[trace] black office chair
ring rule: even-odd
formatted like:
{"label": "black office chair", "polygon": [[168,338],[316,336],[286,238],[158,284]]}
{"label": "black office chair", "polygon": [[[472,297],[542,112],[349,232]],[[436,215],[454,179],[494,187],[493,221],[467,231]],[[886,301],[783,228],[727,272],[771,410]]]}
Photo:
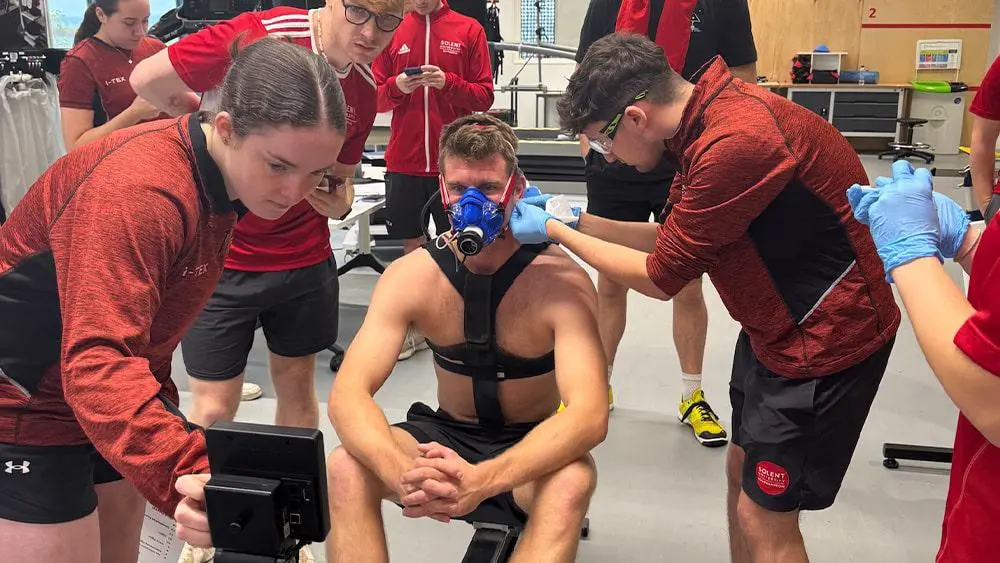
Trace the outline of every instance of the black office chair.
{"label": "black office chair", "polygon": [[927,151],[933,150],[931,146],[925,143],[913,143],[913,130],[929,122],[925,119],[901,118],[896,120],[900,124],[906,128],[904,142],[900,143],[893,142],[888,144],[893,150],[885,151],[879,154],[878,158],[881,159],[886,156],[893,156],[893,161],[906,159],[913,157],[922,159],[928,164],[933,162],[935,155]]}

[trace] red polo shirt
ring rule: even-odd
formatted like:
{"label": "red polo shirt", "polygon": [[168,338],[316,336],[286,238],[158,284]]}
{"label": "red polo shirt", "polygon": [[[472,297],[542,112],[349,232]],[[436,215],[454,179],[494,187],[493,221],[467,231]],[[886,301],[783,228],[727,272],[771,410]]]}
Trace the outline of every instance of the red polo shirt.
{"label": "red polo shirt", "polygon": [[[312,11],[282,7],[258,12],[247,12],[186,37],[168,47],[170,61],[180,77],[193,91],[204,93],[202,107],[213,107],[216,103],[216,88],[221,84],[230,62],[229,49],[233,41],[251,42],[267,36],[278,36],[318,53],[318,49],[310,21]],[[316,211],[304,200],[276,220],[266,220],[251,214],[244,217],[237,226],[231,250],[226,262],[226,268],[245,271],[282,271],[312,266],[329,258],[332,252],[327,218]],[[360,162],[365,143],[374,123],[376,112],[376,86],[370,67],[353,63],[345,72],[339,74],[345,99],[348,125],[347,138],[336,160],[342,164],[354,165]]]}
{"label": "red polo shirt", "polygon": [[[944,517],[940,550],[936,559],[936,563],[1000,563],[1000,536],[997,532],[1000,519],[1000,448],[990,443],[964,415],[960,415],[956,432],[950,482]],[[954,338],[954,344],[973,361],[986,370],[1000,377],[1000,221],[994,219],[988,226],[980,241],[971,271],[968,298],[977,312],[963,325]]]}
{"label": "red polo shirt", "polygon": [[[68,51],[61,64],[58,86],[60,107],[94,111],[94,126],[100,126],[117,116],[132,104],[136,95],[129,82],[129,77],[136,64],[165,48],[164,44],[155,38],[144,37],[136,48],[129,51],[116,48],[94,37],[90,37],[80,42]],[[160,118],[168,117],[165,113]]]}
{"label": "red polo shirt", "polygon": [[[994,121],[1000,121],[1000,56],[993,63],[983,79],[979,90],[976,94],[969,109],[970,113],[982,118]],[[1000,180],[994,186],[994,193],[1000,193]]]}

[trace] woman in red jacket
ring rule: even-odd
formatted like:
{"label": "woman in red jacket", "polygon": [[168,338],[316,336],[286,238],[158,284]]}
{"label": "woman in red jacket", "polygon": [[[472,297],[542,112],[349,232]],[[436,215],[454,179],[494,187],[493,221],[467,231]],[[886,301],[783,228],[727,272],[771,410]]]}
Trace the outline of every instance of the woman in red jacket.
{"label": "woman in red jacket", "polygon": [[219,112],[191,114],[128,128],[68,153],[42,175],[0,229],[0,458],[7,465],[0,479],[0,544],[4,561],[75,562],[136,561],[145,499],[170,516],[183,498],[174,488],[179,477],[209,471],[204,435],[180,415],[177,391],[169,376],[173,351],[217,285],[238,216],[247,211],[266,219],[276,219],[318,187],[345,141],[346,119],[344,98],[336,72],[318,55],[274,38],[255,42],[236,56],[223,84]]}

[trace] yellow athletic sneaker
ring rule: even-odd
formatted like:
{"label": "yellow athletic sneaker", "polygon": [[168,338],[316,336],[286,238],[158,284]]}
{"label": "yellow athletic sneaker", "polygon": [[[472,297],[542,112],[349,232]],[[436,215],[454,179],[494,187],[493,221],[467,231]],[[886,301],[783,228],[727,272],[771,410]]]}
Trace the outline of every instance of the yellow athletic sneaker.
{"label": "yellow athletic sneaker", "polygon": [[[609,411],[614,411],[614,401],[613,390],[611,386],[609,385],[608,391]],[[562,412],[565,408],[565,404],[561,402],[556,412]]]}
{"label": "yellow athletic sneaker", "polygon": [[717,416],[705,399],[703,389],[697,389],[688,400],[682,399],[679,404],[679,420],[691,427],[697,440],[703,445],[709,447],[723,446],[727,443],[727,433],[718,420]]}

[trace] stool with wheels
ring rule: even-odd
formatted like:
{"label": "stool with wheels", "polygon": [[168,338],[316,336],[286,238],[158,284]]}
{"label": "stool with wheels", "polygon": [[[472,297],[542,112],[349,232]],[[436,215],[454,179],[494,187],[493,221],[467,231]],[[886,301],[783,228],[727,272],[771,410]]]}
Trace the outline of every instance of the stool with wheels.
{"label": "stool with wheels", "polygon": [[928,165],[934,161],[935,155],[927,151],[933,150],[931,146],[925,143],[914,143],[913,136],[914,129],[929,122],[925,119],[902,118],[895,120],[900,124],[905,127],[904,141],[900,143],[888,143],[892,150],[882,152],[878,156],[879,160],[887,156],[892,156],[894,161],[906,159],[913,157],[923,159]]}

